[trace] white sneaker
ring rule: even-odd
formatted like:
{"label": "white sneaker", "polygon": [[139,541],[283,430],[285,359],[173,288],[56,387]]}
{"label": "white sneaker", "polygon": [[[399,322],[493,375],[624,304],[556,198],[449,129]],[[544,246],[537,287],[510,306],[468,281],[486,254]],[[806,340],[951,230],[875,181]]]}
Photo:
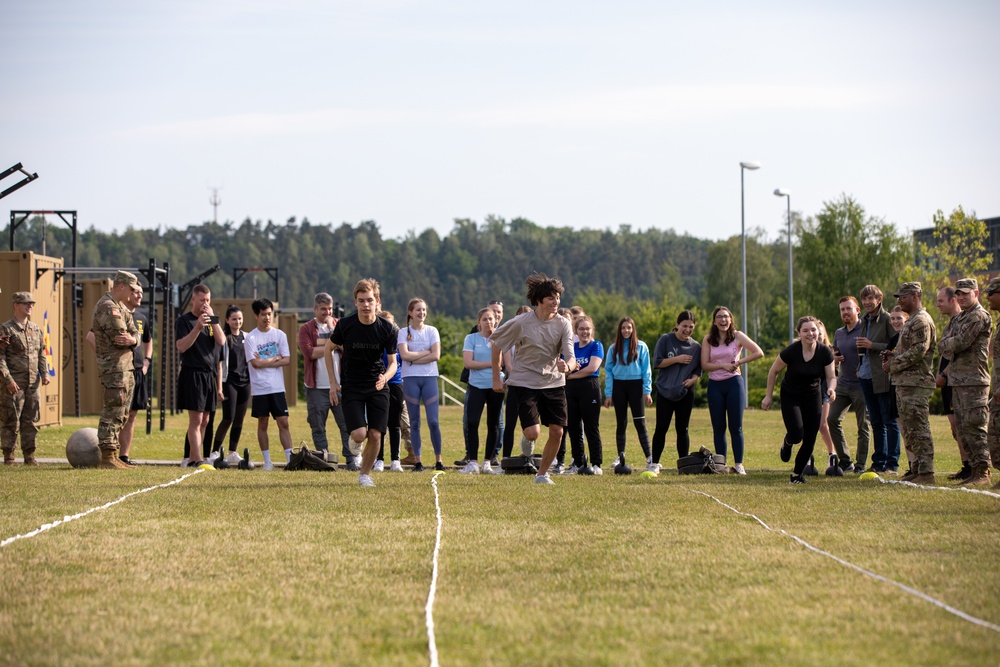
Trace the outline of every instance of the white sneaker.
{"label": "white sneaker", "polygon": [[242,460],[236,451],[232,451],[226,456],[225,461],[231,466],[238,466]]}
{"label": "white sneaker", "polygon": [[389,472],[403,472],[403,469],[399,460],[393,460],[390,465]]}
{"label": "white sneaker", "polygon": [[220,452],[217,450],[213,450],[206,462],[213,465],[215,461],[220,458]]}
{"label": "white sneaker", "polygon": [[647,471],[651,471],[658,475],[662,470],[661,464],[655,463],[647,463]]}
{"label": "white sneaker", "polygon": [[481,471],[484,474],[501,475],[505,474],[502,468],[498,466],[494,468],[490,462],[491,461],[484,461]]}
{"label": "white sneaker", "polygon": [[579,467],[574,464],[564,470],[561,474],[566,475],[575,475],[579,472]]}
{"label": "white sneaker", "polygon": [[375,484],[372,479],[370,475],[366,474],[360,474],[358,480],[360,486],[365,487],[375,487]]}
{"label": "white sneaker", "polygon": [[273,471],[274,467],[274,465],[272,461],[266,461],[263,465],[263,470],[266,471]]}
{"label": "white sneaker", "polygon": [[184,468],[188,467],[190,460],[190,459],[186,457],[184,458],[183,458],[180,464],[180,467]]}
{"label": "white sneaker", "polygon": [[534,479],[534,483],[537,484],[554,485],[554,483],[551,479],[547,472],[546,474],[542,475],[536,475]]}
{"label": "white sneaker", "polygon": [[520,447],[523,455],[528,457],[532,456],[534,451],[535,441],[528,440],[522,435],[520,442]]}
{"label": "white sneaker", "polygon": [[735,474],[742,475],[747,475],[747,474],[742,463],[739,463],[734,466],[733,470]]}
{"label": "white sneaker", "polygon": [[461,468],[458,472],[462,474],[480,474],[480,469],[479,464],[475,461],[470,460],[465,467]]}
{"label": "white sneaker", "polygon": [[384,470],[384,462],[381,460],[377,460],[374,465],[373,470],[376,472],[383,472]]}
{"label": "white sneaker", "polygon": [[595,476],[599,476],[603,475],[603,472],[600,466],[594,465],[592,465],[591,468]]}

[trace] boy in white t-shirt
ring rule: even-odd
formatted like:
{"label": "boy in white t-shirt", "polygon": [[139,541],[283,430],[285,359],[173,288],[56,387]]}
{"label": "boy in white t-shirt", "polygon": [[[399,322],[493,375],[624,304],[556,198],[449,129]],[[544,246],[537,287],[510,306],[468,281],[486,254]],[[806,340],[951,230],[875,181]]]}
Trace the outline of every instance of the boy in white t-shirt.
{"label": "boy in white t-shirt", "polygon": [[287,461],[291,455],[292,447],[282,367],[290,364],[290,354],[287,338],[284,332],[271,326],[274,315],[273,303],[265,298],[253,301],[252,308],[257,320],[257,328],[246,334],[244,345],[248,366],[251,390],[251,416],[258,419],[257,437],[264,460],[264,470],[273,470],[273,464],[270,457],[268,431],[269,417],[274,417],[279,429],[279,438]]}

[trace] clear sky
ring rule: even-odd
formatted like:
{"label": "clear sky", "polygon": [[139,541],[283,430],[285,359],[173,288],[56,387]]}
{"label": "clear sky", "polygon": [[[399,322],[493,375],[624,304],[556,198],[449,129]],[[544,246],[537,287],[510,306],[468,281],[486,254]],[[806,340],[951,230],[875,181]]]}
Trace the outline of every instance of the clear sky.
{"label": "clear sky", "polygon": [[454,218],[525,217],[545,226],[663,228],[704,238],[725,238],[740,231],[740,161],[757,160],[763,168],[746,174],[747,227],[763,227],[773,238],[784,225],[785,202],[772,194],[776,186],[792,190],[792,208],[810,216],[844,192],[903,230],[928,226],[935,211],[961,205],[983,217],[1000,216],[1000,2],[779,2],[565,1],[223,0],[36,0],[4,3],[0,13],[3,103],[0,114],[0,170],[19,161],[42,178],[3,200],[2,209],[78,208],[83,228],[182,227],[212,219],[210,186],[222,187],[219,220],[304,218],[319,224],[375,220],[387,238],[431,227],[447,234]]}

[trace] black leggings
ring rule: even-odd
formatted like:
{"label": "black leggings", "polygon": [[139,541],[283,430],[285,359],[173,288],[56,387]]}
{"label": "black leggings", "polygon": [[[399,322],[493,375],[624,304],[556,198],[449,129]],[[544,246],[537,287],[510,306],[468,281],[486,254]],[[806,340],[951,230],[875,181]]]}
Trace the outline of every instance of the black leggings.
{"label": "black leggings", "polygon": [[505,426],[502,441],[502,451],[505,458],[510,457],[513,449],[514,438],[518,423],[518,415],[519,403],[517,399],[515,386],[507,386],[506,405],[504,416]]}
{"label": "black leggings", "polygon": [[601,392],[598,377],[586,377],[587,378],[568,380],[565,385],[567,398],[568,428],[574,465],[584,467],[587,463],[584,453],[584,435],[585,433],[590,455],[590,461],[592,465],[602,466],[602,444],[599,426],[601,406]]}
{"label": "black leggings", "polygon": [[649,440],[645,423],[645,406],[643,400],[643,380],[638,379],[634,380],[613,380],[612,399],[616,417],[616,440],[617,450],[620,455],[625,451],[628,410],[631,409],[634,424],[643,453],[647,458],[651,456]]}
{"label": "black leggings", "polygon": [[821,420],[822,408],[822,398],[818,389],[808,393],[786,391],[783,387],[780,394],[782,416],[786,430],[785,443],[791,445],[801,442],[802,444],[796,457],[793,472],[796,476],[802,474],[812,455]]}
{"label": "black leggings", "polygon": [[689,424],[693,406],[694,392],[689,389],[683,397],[676,401],[672,401],[658,394],[656,398],[656,423],[652,440],[652,455],[653,463],[659,463],[665,446],[665,439],[673,416],[676,415],[675,431],[677,440],[676,444],[678,459],[687,456],[690,449]]}
{"label": "black leggings", "polygon": [[[400,456],[401,430],[401,415],[404,408],[405,399],[401,383],[397,384],[387,384],[390,399],[387,426],[390,443],[390,453],[391,461],[399,460]],[[386,434],[382,433],[380,447],[377,459],[384,462],[384,446]]]}
{"label": "black leggings", "polygon": [[484,460],[490,460],[496,455],[500,415],[503,403],[504,395],[494,391],[490,388],[486,389],[477,388],[470,384],[466,390],[467,425],[466,458],[470,461],[478,461],[479,441],[479,428],[484,407],[487,414],[487,435],[484,453]]}
{"label": "black leggings", "polygon": [[223,386],[224,399],[221,405],[222,418],[215,434],[213,449],[220,451],[227,432],[231,427],[229,446],[228,450],[232,452],[237,451],[248,405],[251,397],[250,385],[239,387],[226,382]]}

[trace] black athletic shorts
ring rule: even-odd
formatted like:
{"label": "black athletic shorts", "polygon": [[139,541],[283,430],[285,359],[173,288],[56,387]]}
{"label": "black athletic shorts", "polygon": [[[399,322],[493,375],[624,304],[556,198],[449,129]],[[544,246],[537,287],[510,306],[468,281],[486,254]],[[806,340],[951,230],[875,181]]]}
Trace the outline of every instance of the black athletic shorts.
{"label": "black athletic shorts", "polygon": [[146,375],[140,370],[134,370],[134,387],[130,411],[142,411],[146,409],[149,395],[146,380]]}
{"label": "black athletic shorts", "polygon": [[941,392],[943,408],[943,414],[947,415],[954,414],[952,404],[953,388],[947,385],[941,389]]}
{"label": "black athletic shorts", "polygon": [[251,416],[255,418],[270,417],[287,417],[289,413],[284,392],[253,396],[251,397]]}
{"label": "black athletic shorts", "polygon": [[182,366],[177,383],[178,409],[202,412],[210,412],[215,410],[217,394],[215,374],[211,371],[194,370]]}
{"label": "black athletic shorts", "polygon": [[516,394],[518,402],[518,412],[522,430],[541,422],[544,426],[559,426],[566,427],[568,423],[565,387],[559,387],[547,389],[535,389],[523,387],[516,387]]}
{"label": "black athletic shorts", "polygon": [[384,434],[387,430],[390,396],[387,387],[378,392],[373,389],[366,391],[361,391],[345,388],[343,389],[341,402],[347,429],[349,433],[357,429],[366,427]]}

